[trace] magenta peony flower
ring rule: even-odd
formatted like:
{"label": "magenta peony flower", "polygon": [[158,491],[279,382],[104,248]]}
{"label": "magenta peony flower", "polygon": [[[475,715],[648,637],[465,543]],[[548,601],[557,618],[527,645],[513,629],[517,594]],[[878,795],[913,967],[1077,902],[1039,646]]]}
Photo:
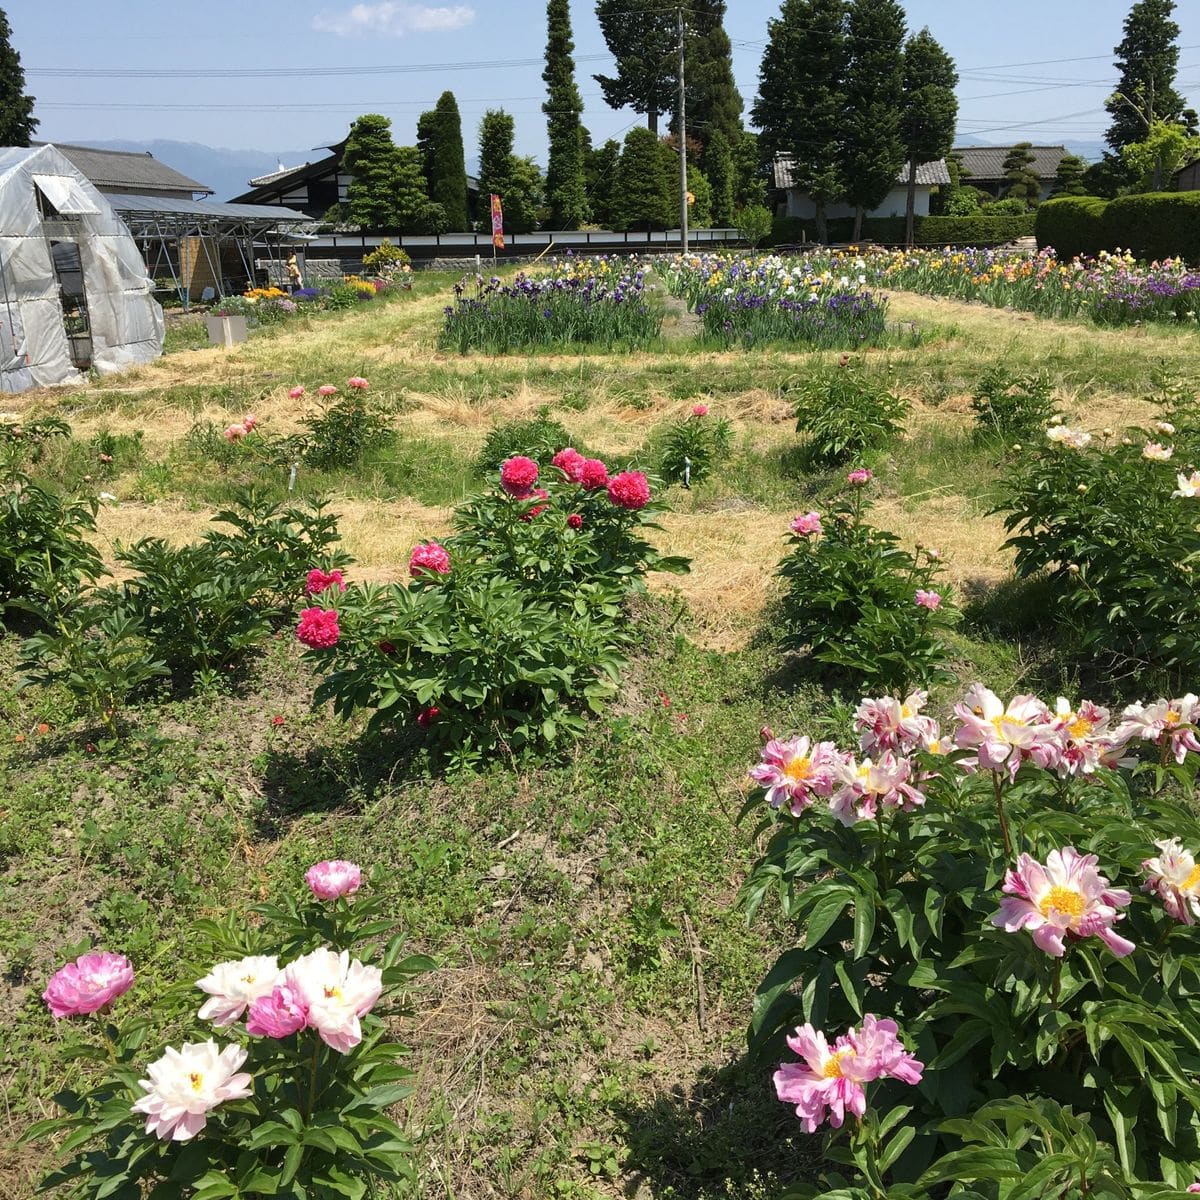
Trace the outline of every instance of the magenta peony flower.
{"label": "magenta peony flower", "polygon": [[791,530],[798,535],[806,537],[822,533],[822,523],[820,515],[816,511],[812,511],[794,518],[790,525]]}
{"label": "magenta peony flower", "polygon": [[210,996],[198,1012],[199,1019],[212,1021],[218,1028],[233,1024],[253,1001],[269,993],[275,986],[281,975],[275,955],[267,956],[254,956],[216,964],[207,975],[197,981],[196,986]]}
{"label": "magenta peony flower", "polygon": [[250,1006],[246,1026],[247,1033],[253,1036],[263,1036],[280,1039],[290,1036],[305,1028],[307,1024],[308,1010],[294,991],[284,983],[274,987],[270,993],[254,1000]]}
{"label": "magenta peony flower", "polygon": [[804,1061],[781,1065],[773,1077],[779,1099],[795,1106],[805,1132],[813,1133],[827,1117],[832,1128],[841,1128],[847,1112],[862,1118],[866,1107],[865,1084],[889,1076],[912,1086],[921,1080],[924,1065],[904,1049],[898,1038],[896,1023],[866,1015],[859,1030],[852,1028],[829,1046],[824,1035],[806,1023],[787,1039],[788,1046]]}
{"label": "magenta peony flower", "polygon": [[303,385],[298,385],[289,390],[288,395],[290,399],[300,399],[305,395],[306,391]]}
{"label": "magenta peony flower", "polygon": [[228,426],[224,431],[223,435],[228,442],[235,443],[243,439],[249,431],[242,423],[235,423]]}
{"label": "magenta peony flower", "polygon": [[915,602],[917,606],[923,607],[931,611],[936,611],[940,606],[942,599],[941,595],[935,591],[921,589],[917,589],[915,593]]}
{"label": "magenta peony flower", "polygon": [[325,860],[312,865],[305,874],[305,880],[315,897],[322,900],[332,900],[344,896],[353,896],[361,886],[362,878],[361,868],[355,863],[345,860]]}
{"label": "magenta peony flower", "polygon": [[588,490],[595,490],[608,486],[608,473],[607,468],[603,461],[596,459],[588,459],[583,462],[580,481],[583,487]]}
{"label": "magenta peony flower", "polygon": [[219,1051],[215,1042],[184,1045],[178,1050],[169,1047],[163,1056],[147,1068],[148,1079],[138,1081],[138,1085],[147,1093],[132,1106],[132,1111],[146,1114],[146,1132],[155,1134],[161,1140],[187,1141],[205,1128],[209,1111],[224,1101],[244,1098],[252,1094],[251,1075],[237,1072],[247,1057],[247,1051],[233,1044]]}
{"label": "magenta peony flower", "polygon": [[417,725],[422,728],[429,728],[440,716],[440,709],[435,706],[428,706],[420,711],[416,718]]}
{"label": "magenta peony flower", "polygon": [[311,607],[302,611],[296,633],[297,640],[308,647],[316,649],[326,649],[335,646],[340,638],[337,610],[327,610],[317,607]]}
{"label": "magenta peony flower", "polygon": [[847,476],[847,482],[853,486],[864,486],[873,478],[873,474],[868,468],[858,468],[851,471]]}
{"label": "magenta peony flower", "polygon": [[583,519],[581,515],[577,513],[572,513],[567,518],[567,523],[570,528],[578,530],[583,526]]}
{"label": "magenta peony flower", "polygon": [[500,476],[501,486],[505,492],[517,499],[524,499],[529,497],[539,476],[538,464],[528,457],[519,455],[506,460],[501,467]]}
{"label": "magenta peony flower", "polygon": [[585,460],[581,454],[573,448],[569,447],[558,452],[552,459],[552,465],[560,469],[569,481],[577,483],[581,482]]}
{"label": "magenta peony flower", "polygon": [[761,762],[750,770],[749,776],[766,790],[766,798],[771,807],[777,808],[786,803],[792,816],[798,816],[819,799],[828,799],[832,793],[836,771],[843,757],[832,742],[811,743],[807,736],[787,740],[777,740],[772,737],[761,750]]}
{"label": "magenta peony flower", "polygon": [[707,415],[709,410],[707,404],[699,403],[693,406],[692,411],[692,415],[696,417],[703,417]]}
{"label": "magenta peony flower", "polygon": [[1141,890],[1159,895],[1167,913],[1175,920],[1190,925],[1200,916],[1200,870],[1191,851],[1184,849],[1178,838],[1154,842],[1160,855],[1142,862],[1142,868],[1149,875]]}
{"label": "magenta peony flower", "polygon": [[1073,847],[1051,851],[1044,866],[1025,853],[1020,855],[1015,869],[1008,870],[1002,889],[1006,894],[991,923],[1011,934],[1027,928],[1038,948],[1056,957],[1062,957],[1065,952],[1064,936],[1078,938],[1097,936],[1118,958],[1127,955],[1135,948],[1133,943],[1115,933],[1113,925],[1124,917],[1117,910],[1128,905],[1131,899],[1128,890],[1111,888],[1108,880],[1097,871],[1098,858],[1093,855],[1080,855]]}
{"label": "magenta peony flower", "polygon": [[73,962],[65,965],[50,977],[43,997],[54,1019],[85,1015],[104,1010],[132,987],[135,977],[132,966],[125,956],[108,952],[97,952],[83,955]]}
{"label": "magenta peony flower", "polygon": [[364,391],[369,388],[369,384],[368,380],[362,377],[355,376],[348,379],[348,386],[356,390]]}
{"label": "magenta peony flower", "polygon": [[306,596],[312,597],[320,594],[328,589],[336,586],[340,594],[346,590],[343,573],[336,569],[326,572],[318,568],[314,568],[307,574],[304,590]]}
{"label": "magenta peony flower", "polygon": [[636,511],[645,507],[650,502],[650,488],[646,477],[642,472],[626,471],[616,476],[608,483],[607,494],[612,503],[627,510]]}
{"label": "magenta peony flower", "polygon": [[327,397],[336,395],[338,390],[335,385],[321,385],[318,389],[318,394],[323,397]]}
{"label": "magenta peony flower", "polygon": [[362,1041],[360,1019],[374,1007],[382,992],[382,975],[380,970],[351,959],[347,951],[337,953],[324,946],[298,959],[285,968],[285,983],[291,990],[296,1004],[306,1009],[308,1023],[330,1047],[345,1055]]}
{"label": "magenta peony flower", "polygon": [[446,575],[451,572],[451,561],[447,550],[435,540],[430,542],[416,545],[410,554],[409,569],[411,576],[418,577],[424,574]]}

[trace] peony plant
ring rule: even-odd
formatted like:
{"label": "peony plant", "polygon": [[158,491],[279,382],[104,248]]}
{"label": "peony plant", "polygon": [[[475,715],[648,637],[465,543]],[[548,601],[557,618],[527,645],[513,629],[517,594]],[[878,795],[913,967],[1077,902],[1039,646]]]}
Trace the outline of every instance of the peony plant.
{"label": "peony plant", "polygon": [[387,1110],[411,1091],[402,1048],[390,1038],[387,1017],[414,976],[433,967],[429,959],[402,954],[380,898],[362,896],[363,872],[352,861],[328,860],[308,869],[308,897],[257,907],[253,926],[238,918],[198,923],[195,940],[222,957],[197,979],[199,1031],[148,1062],[144,1049],[161,996],[140,995],[134,967],[124,956],[107,951],[83,955],[51,976],[44,998],[55,1020],[78,1020],[85,1038],[76,1055],[103,1064],[101,1077],[88,1092],[62,1091],[54,1099],[64,1113],[38,1123],[24,1137],[54,1139],[66,1161],[42,1183],[47,1188],[63,1184],[89,1200],[134,1200],[149,1194],[186,1200],[238,1200],[242,1197],[272,1196],[302,1199],[366,1196],[379,1182],[411,1179],[408,1141]]}

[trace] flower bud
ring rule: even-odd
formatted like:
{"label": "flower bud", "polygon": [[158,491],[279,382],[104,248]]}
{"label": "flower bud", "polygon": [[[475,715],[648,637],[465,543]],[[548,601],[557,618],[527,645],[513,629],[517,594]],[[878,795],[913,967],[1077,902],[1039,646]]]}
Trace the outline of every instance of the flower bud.
{"label": "flower bud", "polygon": [[1018,443],[1014,443],[1011,448],[1013,452],[1019,452],[1023,450],[1022,444]]}
{"label": "flower bud", "polygon": [[1082,484],[1077,485],[1077,491],[1081,494],[1086,493],[1088,489],[1087,485],[1080,483]]}
{"label": "flower bud", "polygon": [[1080,567],[1075,563],[1070,563],[1067,568],[1068,572],[1076,575],[1080,573]]}

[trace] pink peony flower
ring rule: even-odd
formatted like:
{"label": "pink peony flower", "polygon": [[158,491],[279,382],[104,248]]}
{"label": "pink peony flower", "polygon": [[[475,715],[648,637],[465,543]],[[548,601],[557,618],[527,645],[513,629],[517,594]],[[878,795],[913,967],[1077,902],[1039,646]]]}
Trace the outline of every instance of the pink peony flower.
{"label": "pink peony flower", "polygon": [[806,537],[822,533],[822,524],[820,515],[815,510],[794,518],[790,525],[791,530],[798,535]]}
{"label": "pink peony flower", "polygon": [[832,742],[811,743],[805,736],[788,740],[770,739],[762,749],[760,763],[750,770],[749,776],[766,790],[766,799],[773,809],[787,803],[792,816],[798,816],[819,799],[828,799],[832,792],[836,771],[843,758]]}
{"label": "pink peony flower", "polygon": [[917,589],[915,593],[915,602],[917,606],[923,607],[931,611],[935,611],[939,608],[942,601],[942,597],[938,592],[930,590]]}
{"label": "pink peony flower", "polygon": [[316,649],[326,649],[335,646],[340,638],[337,610],[327,610],[317,607],[310,607],[302,611],[296,633],[297,640],[308,647]]}
{"label": "pink peony flower", "polygon": [[619,474],[608,483],[607,494],[612,503],[627,510],[636,511],[645,507],[650,502],[650,488],[646,477],[642,472],[627,471]]}
{"label": "pink peony flower", "polygon": [[989,690],[975,683],[953,711],[962,723],[955,735],[955,744],[961,748],[976,748],[978,765],[985,769],[1006,769],[1014,777],[1021,762],[1027,759],[1044,768],[1056,768],[1063,749],[1063,733],[1046,706],[1033,695],[1018,695],[1006,706]]}
{"label": "pink peony flower", "polygon": [[369,388],[369,384],[368,380],[362,377],[355,376],[348,379],[348,386],[356,390],[364,391]]}
{"label": "pink peony flower", "polygon": [[1143,862],[1142,867],[1149,877],[1142,887],[1143,891],[1157,894],[1163,902],[1166,912],[1177,921],[1190,925],[1200,916],[1200,870],[1191,851],[1184,849],[1177,838],[1154,842],[1161,854]]}
{"label": "pink peony flower", "polygon": [[887,750],[909,753],[919,747],[926,748],[940,737],[937,722],[931,718],[921,716],[920,712],[929,697],[925,691],[917,690],[901,701],[892,697],[864,698],[855,711],[855,728],[860,737],[860,748],[865,755]]}
{"label": "pink peony flower", "polygon": [[503,463],[500,473],[501,488],[516,499],[525,499],[530,495],[539,476],[538,464],[526,456],[514,456]]}
{"label": "pink peony flower", "polygon": [[323,397],[329,397],[337,394],[338,389],[333,385],[321,385],[318,389],[318,394]]}
{"label": "pink peony flower", "polygon": [[1059,775],[1091,774],[1101,765],[1133,766],[1137,759],[1120,759],[1125,744],[1110,727],[1111,711],[1088,701],[1081,701],[1077,711],[1072,709],[1069,701],[1063,697],[1058,697],[1054,716],[1062,741],[1062,749],[1058,765]]}
{"label": "pink peony flower", "polygon": [[305,874],[305,880],[315,897],[322,900],[332,900],[344,896],[353,896],[361,886],[362,878],[361,868],[355,863],[345,860],[325,860],[312,865]]}
{"label": "pink peony flower", "polygon": [[271,991],[280,977],[277,957],[273,956],[249,956],[239,960],[223,962],[215,965],[208,974],[196,982],[196,986],[209,995],[198,1014],[200,1019],[212,1021],[215,1026],[224,1027],[233,1024],[253,1001]]}
{"label": "pink peony flower", "polygon": [[551,464],[560,469],[569,481],[579,483],[582,479],[583,468],[586,461],[580,453],[573,448],[568,447],[555,454]]}
{"label": "pink peony flower", "polygon": [[[520,516],[522,521],[527,523],[539,515],[547,509],[548,505],[544,504],[539,504],[534,506]],[[549,499],[549,494],[545,489],[539,488],[535,488],[526,499]]]}
{"label": "pink peony flower", "polygon": [[1072,847],[1051,851],[1044,866],[1025,853],[1019,856],[1016,869],[1008,869],[1002,890],[1006,893],[991,923],[1011,934],[1027,928],[1038,948],[1056,957],[1062,957],[1065,952],[1064,937],[1098,937],[1120,958],[1132,952],[1134,944],[1116,934],[1112,926],[1124,916],[1116,911],[1128,905],[1131,898],[1127,890],[1110,888],[1108,880],[1097,872],[1098,857],[1091,855],[1081,855]]}
{"label": "pink peony flower", "polygon": [[567,518],[567,523],[570,528],[578,530],[583,526],[583,519],[581,515],[577,513],[572,513]]}
{"label": "pink peony flower", "polygon": [[608,486],[608,473],[606,465],[599,459],[586,459],[582,465],[580,481],[583,487],[588,490],[595,490]]}
{"label": "pink peony flower", "polygon": [[859,763],[851,756],[842,757],[835,772],[835,789],[830,798],[830,811],[844,825],[849,827],[861,820],[873,820],[880,807],[910,811],[925,804],[925,795],[909,782],[913,774],[913,764],[906,758],[898,757],[888,749],[874,759],[865,758]]}
{"label": "pink peony flower", "polygon": [[1149,705],[1138,703],[1127,706],[1122,713],[1122,721],[1115,733],[1115,739],[1124,743],[1136,738],[1161,746],[1165,739],[1176,762],[1182,765],[1188,752],[1200,752],[1196,727],[1200,720],[1200,698],[1190,693],[1178,699],[1160,699]]}
{"label": "pink peony flower", "polygon": [[450,573],[451,563],[448,551],[437,541],[415,545],[410,555],[409,568],[411,577],[418,577],[424,574],[446,575]]}
{"label": "pink peony flower", "polygon": [[440,715],[440,709],[435,706],[428,706],[420,711],[416,718],[417,725],[422,728],[428,728],[437,720]]}
{"label": "pink peony flower", "polygon": [[265,1036],[277,1039],[285,1038],[305,1028],[307,1024],[308,1011],[294,991],[284,983],[273,988],[271,992],[254,1000],[250,1006],[246,1026],[247,1033],[253,1036]]}
{"label": "pink peony flower", "polygon": [[696,417],[703,417],[707,415],[709,411],[708,406],[702,403],[698,403],[693,406],[692,411],[692,415]]}
{"label": "pink peony flower", "polygon": [[318,595],[332,587],[336,587],[340,593],[344,593],[346,589],[343,573],[336,569],[326,572],[318,568],[314,568],[307,574],[304,590],[306,596],[311,597]]}
{"label": "pink peony flower", "polygon": [[258,424],[258,418],[253,414],[247,414],[243,416],[241,423],[247,433],[251,432]]}
{"label": "pink peony flower", "polygon": [[289,390],[288,395],[293,400],[302,398],[306,394],[306,390],[303,385],[298,385]]}
{"label": "pink peony flower", "polygon": [[1200,1181],[1188,1186],[1189,1187],[1185,1190],[1189,1193],[1200,1193]]}
{"label": "pink peony flower", "polygon": [[228,426],[224,431],[223,435],[227,441],[234,443],[238,442],[244,438],[249,431],[242,423],[235,423]]}
{"label": "pink peony flower", "polygon": [[72,963],[66,964],[51,976],[42,997],[55,1019],[85,1015],[104,1010],[132,987],[135,977],[132,966],[125,956],[108,952],[97,952],[82,955]]}
{"label": "pink peony flower", "polygon": [[865,1085],[883,1077],[894,1078],[910,1085],[920,1082],[924,1067],[899,1041],[895,1022],[866,1015],[860,1030],[851,1029],[830,1047],[823,1034],[806,1023],[787,1039],[788,1046],[804,1061],[781,1065],[773,1077],[779,1099],[796,1105],[796,1112],[806,1132],[813,1133],[827,1117],[832,1128],[841,1128],[847,1111],[862,1118],[866,1107]]}
{"label": "pink peony flower", "polygon": [[382,975],[379,969],[351,959],[347,951],[336,953],[328,948],[320,948],[296,960],[285,969],[285,983],[291,990],[296,1004],[307,1010],[307,1022],[331,1048],[345,1054],[362,1041],[360,1018],[372,1009],[382,993]]}
{"label": "pink peony flower", "polygon": [[215,1042],[184,1045],[178,1050],[169,1047],[163,1056],[147,1068],[148,1079],[138,1081],[138,1085],[147,1093],[132,1106],[132,1110],[146,1114],[146,1133],[154,1133],[161,1140],[187,1141],[205,1128],[208,1112],[222,1102],[248,1097],[252,1091],[250,1074],[237,1072],[247,1057],[247,1051],[233,1044],[219,1051]]}
{"label": "pink peony flower", "polygon": [[1167,447],[1157,442],[1147,442],[1142,449],[1142,457],[1152,461],[1169,461],[1173,454],[1173,447]]}
{"label": "pink peony flower", "polygon": [[873,474],[868,468],[858,468],[851,471],[847,476],[847,482],[853,486],[864,486],[873,478]]}

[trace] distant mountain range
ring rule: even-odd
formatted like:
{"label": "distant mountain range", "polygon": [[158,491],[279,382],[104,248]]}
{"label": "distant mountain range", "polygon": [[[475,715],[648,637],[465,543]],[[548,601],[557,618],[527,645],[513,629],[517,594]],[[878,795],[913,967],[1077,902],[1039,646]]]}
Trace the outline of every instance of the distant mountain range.
{"label": "distant mountain range", "polygon": [[[1095,162],[1102,158],[1107,149],[1106,143],[1101,139],[1066,140],[1062,142],[1035,137],[1030,141],[1036,145],[1052,145],[1065,144],[1067,150],[1083,158],[1089,162]],[[987,139],[970,135],[965,135],[956,139],[955,144],[961,146],[992,146],[1013,144],[1000,140]]]}
{"label": "distant mountain range", "polygon": [[213,189],[213,199],[224,201],[249,190],[249,179],[275,171],[279,164],[292,167],[324,157],[326,153],[323,149],[283,150],[242,150],[214,147],[199,143],[168,140],[141,141],[114,139],[102,141],[82,141],[78,144],[105,149],[150,153],[158,160]]}

